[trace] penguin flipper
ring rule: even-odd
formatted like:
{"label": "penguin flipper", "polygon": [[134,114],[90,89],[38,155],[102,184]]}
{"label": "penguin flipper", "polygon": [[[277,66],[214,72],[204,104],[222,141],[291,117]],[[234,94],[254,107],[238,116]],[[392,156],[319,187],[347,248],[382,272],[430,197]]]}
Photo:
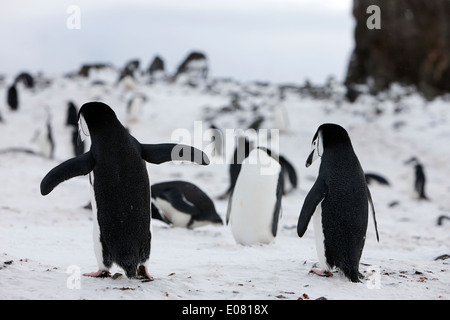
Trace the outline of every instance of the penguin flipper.
{"label": "penguin flipper", "polygon": [[378,231],[376,218],[374,205],[372,199],[370,191],[368,187],[367,188],[368,198],[371,209],[373,216],[374,223],[376,234],[377,240],[379,243],[379,235]]}
{"label": "penguin flipper", "polygon": [[281,171],[279,175],[279,176],[276,194],[277,200],[275,204],[274,211],[272,229],[272,234],[275,238],[277,233],[278,227],[279,218],[281,217],[281,201],[283,194],[283,189],[284,183],[283,179],[284,179],[282,171]]}
{"label": "penguin flipper", "polygon": [[287,159],[280,155],[279,157],[280,161],[280,163],[287,171],[290,182],[292,184],[293,188],[296,188],[298,183],[298,180],[296,172],[294,168],[290,162]]}
{"label": "penguin flipper", "polygon": [[233,193],[234,189],[230,191],[230,196],[229,196],[227,212],[226,217],[226,224],[227,226],[230,218],[231,211],[232,205],[232,203]]}
{"label": "penguin flipper", "polygon": [[165,144],[141,144],[141,155],[144,160],[150,163],[156,164],[160,164],[165,162],[174,161],[187,161],[194,162],[201,165],[208,165],[210,162],[208,156],[202,151],[189,145],[167,143]]}
{"label": "penguin flipper", "polygon": [[314,213],[317,207],[322,201],[326,197],[327,191],[327,187],[323,178],[324,177],[319,176],[310,191],[306,197],[301,210],[297,226],[297,233],[299,237],[302,237],[306,231],[310,220]]}
{"label": "penguin flipper", "polygon": [[95,161],[90,151],[74,158],[72,158],[62,163],[54,168],[45,176],[41,182],[40,189],[42,195],[46,195],[50,193],[56,186],[65,181],[74,177],[79,176],[85,175],[92,171],[95,165]]}

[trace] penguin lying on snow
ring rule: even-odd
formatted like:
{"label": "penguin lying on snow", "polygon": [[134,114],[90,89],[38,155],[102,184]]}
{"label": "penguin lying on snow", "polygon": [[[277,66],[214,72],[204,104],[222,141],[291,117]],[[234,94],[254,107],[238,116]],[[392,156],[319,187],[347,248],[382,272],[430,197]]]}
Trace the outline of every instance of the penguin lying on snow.
{"label": "penguin lying on snow", "polygon": [[151,279],[148,269],[148,265],[150,253],[151,235],[150,225],[151,221],[150,184],[145,161],[156,164],[177,160],[189,160],[204,165],[209,163],[207,156],[201,151],[190,146],[171,144],[141,144],[132,136],[128,132],[117,118],[115,113],[108,105],[98,102],[85,103],[80,109],[78,115],[80,122],[81,132],[90,136],[92,144],[88,152],[64,162],[50,171],[41,182],[41,195],[48,195],[59,183],[74,177],[89,174],[92,190],[92,205],[94,216],[94,247],[97,259],[99,271],[84,275],[96,277],[108,276],[111,267],[114,262],[123,269],[129,278],[140,276]]}
{"label": "penguin lying on snow", "polygon": [[267,244],[273,241],[277,235],[278,223],[281,213],[281,202],[283,186],[283,176],[280,164],[267,154],[264,150],[257,148],[252,151],[242,164],[237,180],[229,199],[226,222],[230,223],[233,236],[236,242],[243,245]]}
{"label": "penguin lying on snow", "polygon": [[321,156],[321,163],[317,179],[306,197],[300,213],[297,228],[298,235],[302,237],[305,233],[311,217],[314,216],[314,228],[316,239],[316,247],[319,259],[319,263],[322,270],[313,269],[312,271],[321,275],[327,274],[335,266],[343,272],[345,276],[353,282],[360,282],[359,263],[364,245],[368,220],[369,202],[371,207],[375,224],[377,240],[379,239],[374,208],[363,170],[354,151],[348,134],[344,128],[335,124],[321,124],[314,136],[312,142],[312,151],[306,162],[306,167],[310,166],[315,159]]}
{"label": "penguin lying on snow", "polygon": [[184,181],[172,181],[154,184],[151,187],[152,202],[154,202],[152,210],[152,217],[163,221],[177,227],[183,227],[192,229],[209,224],[219,225],[223,224],[222,220],[216,211],[213,201],[202,190],[192,183]]}

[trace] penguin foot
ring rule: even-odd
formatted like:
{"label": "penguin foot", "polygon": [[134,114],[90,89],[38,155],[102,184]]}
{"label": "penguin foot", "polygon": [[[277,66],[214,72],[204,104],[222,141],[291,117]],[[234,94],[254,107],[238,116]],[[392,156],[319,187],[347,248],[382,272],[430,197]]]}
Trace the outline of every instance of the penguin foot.
{"label": "penguin foot", "polygon": [[111,277],[111,275],[109,271],[101,270],[96,271],[98,272],[87,273],[83,274],[84,276],[100,278],[104,278]]}
{"label": "penguin foot", "polygon": [[149,281],[153,281],[154,279],[149,273],[146,267],[141,265],[140,267],[139,265],[137,272],[137,276],[143,278],[145,282]]}
{"label": "penguin foot", "polygon": [[318,269],[316,268],[312,268],[310,271],[310,273],[313,273],[322,277],[332,277],[333,275],[330,271]]}

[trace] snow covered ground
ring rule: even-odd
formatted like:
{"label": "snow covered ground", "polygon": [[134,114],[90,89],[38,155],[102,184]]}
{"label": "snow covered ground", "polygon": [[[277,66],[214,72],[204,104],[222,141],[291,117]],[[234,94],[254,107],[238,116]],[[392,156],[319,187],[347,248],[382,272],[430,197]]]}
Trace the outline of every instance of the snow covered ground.
{"label": "snow covered ground", "polygon": [[[149,84],[143,78],[134,83],[116,83],[118,72],[105,70],[84,78],[54,78],[48,87],[31,90],[19,87],[20,110],[10,111],[6,104],[6,91],[11,79],[7,79],[1,86],[0,109],[3,119],[0,125],[0,151],[12,147],[23,147],[39,150],[34,137],[37,130],[44,126],[49,110],[56,146],[54,159],[23,153],[11,152],[0,154],[0,299],[270,299],[389,299],[450,299],[450,260],[434,260],[439,256],[450,253],[450,221],[437,225],[438,216],[450,215],[450,102],[439,98],[429,103],[408,89],[395,86],[387,93],[376,97],[362,94],[353,105],[341,98],[345,90],[339,85],[333,86],[331,98],[317,99],[292,89],[285,90],[282,101],[276,84],[236,83],[232,81],[211,81],[208,87],[201,85],[197,87],[161,81]],[[299,177],[299,187],[283,198],[282,207],[283,212],[276,241],[272,244],[248,247],[236,244],[228,226],[208,226],[192,230],[170,227],[159,221],[154,221],[150,269],[155,281],[130,280],[124,277],[101,279],[79,277],[80,273],[96,271],[97,267],[93,249],[91,212],[83,208],[89,201],[89,186],[87,177],[75,178],[60,185],[46,197],[40,196],[39,183],[50,169],[72,156],[69,128],[65,125],[67,104],[70,99],[79,107],[87,101],[100,100],[110,105],[135,137],[143,143],[178,142],[180,132],[193,144],[204,149],[209,142],[198,140],[209,126],[208,118],[224,129],[245,128],[255,119],[254,108],[265,117],[262,128],[273,129],[275,125],[275,107],[283,107],[288,117],[288,128],[280,133],[277,150],[294,164]],[[347,129],[364,170],[381,174],[389,180],[390,186],[370,185],[377,215],[380,243],[376,241],[373,222],[370,218],[366,242],[359,269],[367,278],[360,284],[351,283],[338,273],[327,279],[308,273],[317,261],[312,224],[302,239],[297,236],[295,227],[304,198],[314,182],[319,165],[319,160],[307,169],[304,164],[309,153],[311,140],[318,126],[326,122],[336,122]],[[152,183],[180,179],[195,183],[214,199],[217,210],[224,220],[228,201],[216,199],[228,188],[228,167],[223,158],[213,158],[210,166],[170,163],[147,166]],[[412,196],[412,169],[403,163],[413,156],[418,157],[424,165],[427,178],[426,191],[431,201],[419,201]],[[126,107],[129,97],[138,92],[148,96],[137,121],[128,121]],[[229,106],[237,92],[240,96],[241,110],[229,113],[219,112],[224,106]],[[229,141],[226,156],[227,162],[234,147]],[[96,80],[102,80],[103,84],[91,85]],[[122,273],[121,269],[113,269],[112,273]]]}

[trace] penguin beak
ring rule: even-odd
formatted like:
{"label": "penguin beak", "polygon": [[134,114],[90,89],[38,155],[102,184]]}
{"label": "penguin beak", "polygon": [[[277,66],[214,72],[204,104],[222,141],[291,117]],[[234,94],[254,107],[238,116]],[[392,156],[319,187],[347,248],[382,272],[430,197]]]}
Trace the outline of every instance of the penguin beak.
{"label": "penguin beak", "polygon": [[314,154],[315,150],[312,150],[312,151],[308,157],[306,161],[306,164],[305,164],[307,168],[311,165],[314,160]]}

